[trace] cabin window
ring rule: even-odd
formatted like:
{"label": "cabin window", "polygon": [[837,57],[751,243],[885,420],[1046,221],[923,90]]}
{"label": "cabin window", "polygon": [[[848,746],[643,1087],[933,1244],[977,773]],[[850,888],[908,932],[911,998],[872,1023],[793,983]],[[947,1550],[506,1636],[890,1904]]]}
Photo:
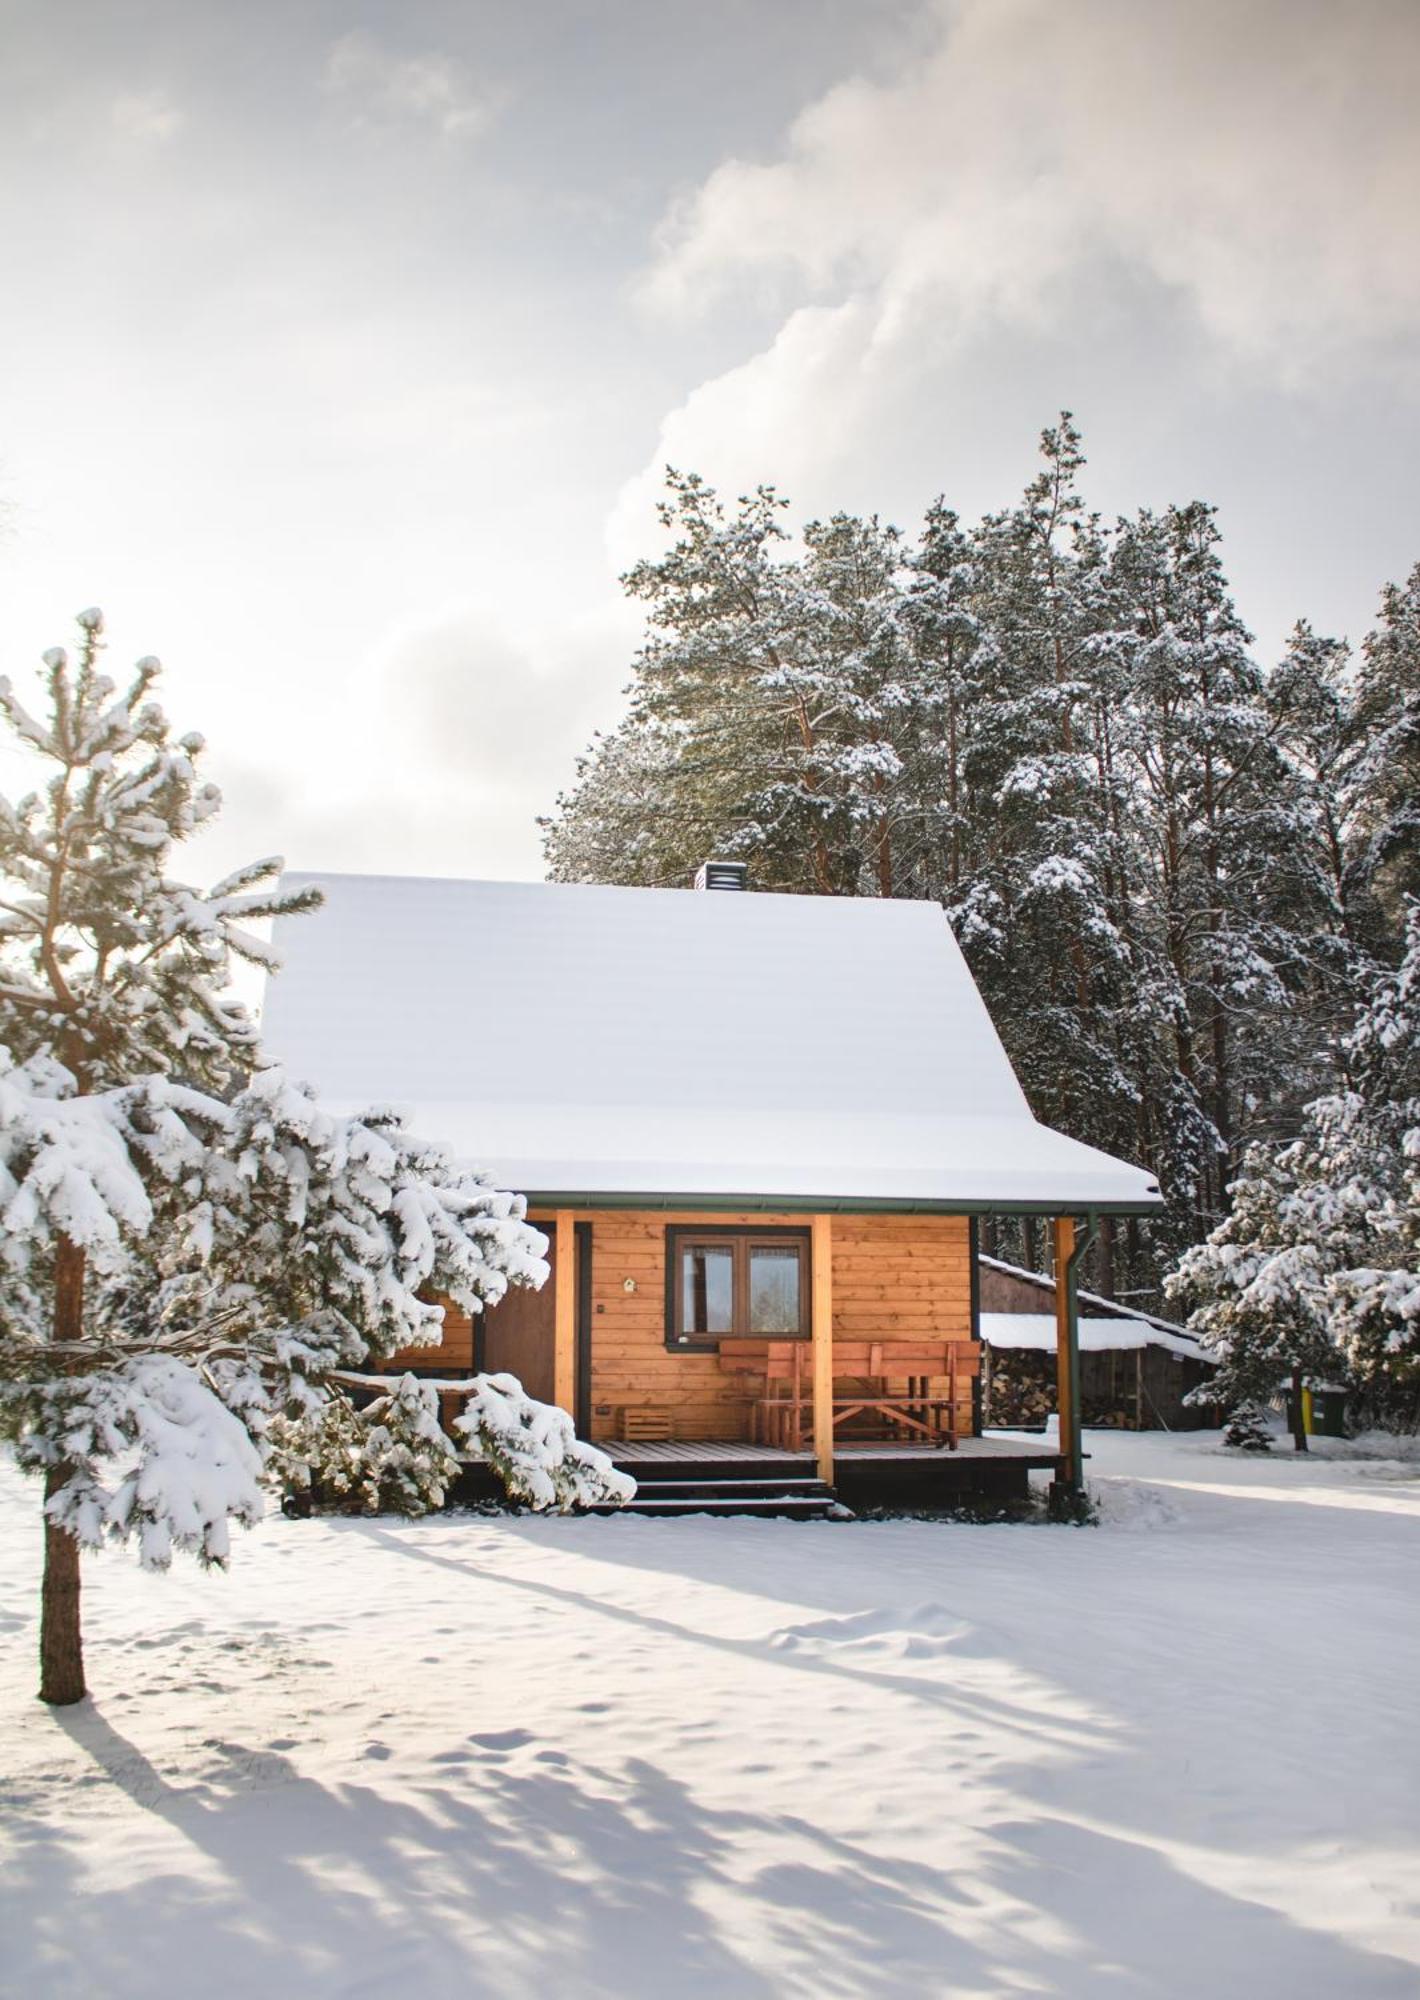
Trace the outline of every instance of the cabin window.
{"label": "cabin window", "polygon": [[805,1231],[673,1227],[667,1231],[667,1344],[687,1348],[714,1347],[721,1338],[766,1337],[807,1339],[809,1332],[809,1233]]}

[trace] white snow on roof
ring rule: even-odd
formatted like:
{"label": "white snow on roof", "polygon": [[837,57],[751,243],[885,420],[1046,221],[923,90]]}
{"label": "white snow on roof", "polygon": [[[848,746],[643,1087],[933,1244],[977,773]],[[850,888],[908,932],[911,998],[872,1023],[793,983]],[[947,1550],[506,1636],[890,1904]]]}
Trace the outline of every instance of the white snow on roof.
{"label": "white snow on roof", "polygon": [[319,885],[327,903],[316,915],[278,920],[275,939],[287,968],[268,987],[263,1036],[268,1054],[339,1109],[391,1102],[407,1112],[417,1130],[528,1194],[728,1196],[936,1203],[1158,1204],[1150,1176],[1035,1123],[939,905],[904,901],[387,877],[287,875],[287,886]]}
{"label": "white snow on roof", "polygon": [[[1104,1317],[1133,1317],[1166,1334],[1179,1335],[1197,1343],[1197,1337],[1179,1323],[1138,1308],[1123,1308],[1114,1301],[1080,1287],[1077,1294],[1081,1310],[1093,1305],[1105,1308]],[[1054,1301],[1054,1278],[981,1252],[978,1259],[982,1268],[998,1271],[1025,1282],[1047,1294]]]}
{"label": "white snow on roof", "polygon": [[[1156,1346],[1180,1356],[1205,1360],[1212,1359],[1196,1340],[1182,1334],[1172,1333],[1142,1320],[1125,1317],[1082,1317],[1079,1321],[1079,1342],[1081,1351],[1122,1350]],[[1018,1313],[981,1313],[980,1318],[981,1339],[994,1349],[1056,1349],[1056,1324],[1053,1315]]]}

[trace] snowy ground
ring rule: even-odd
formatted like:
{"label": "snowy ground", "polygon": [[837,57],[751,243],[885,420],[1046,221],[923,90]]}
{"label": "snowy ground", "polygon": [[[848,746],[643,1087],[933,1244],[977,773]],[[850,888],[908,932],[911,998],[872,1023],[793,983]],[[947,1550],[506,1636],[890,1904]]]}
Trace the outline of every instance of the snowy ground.
{"label": "snowy ground", "polygon": [[117,1555],[88,1564],[90,1705],[51,1714],[33,1700],[34,1493],[0,1467],[0,1626],[9,1638],[0,1693],[0,1989],[30,1996],[462,1996],[697,1996],[1280,1996],[1353,2000],[1420,1993],[1420,1465],[1364,1456],[1240,1461],[1211,1440],[1091,1436],[1108,1522],[1099,1532],[1032,1526],[441,1518],[418,1524],[273,1521],[239,1544],[230,1576],[145,1578]]}

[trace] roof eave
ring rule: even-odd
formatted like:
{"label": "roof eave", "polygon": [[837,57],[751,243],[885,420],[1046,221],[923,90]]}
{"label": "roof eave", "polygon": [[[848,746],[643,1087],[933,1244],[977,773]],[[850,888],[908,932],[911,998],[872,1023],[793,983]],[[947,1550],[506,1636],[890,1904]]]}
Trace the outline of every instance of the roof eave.
{"label": "roof eave", "polygon": [[816,1196],[736,1193],[539,1190],[526,1192],[529,1207],[619,1210],[629,1209],[828,1213],[888,1212],[960,1215],[1102,1215],[1145,1216],[1162,1213],[1165,1205],[1158,1195],[1131,1201],[1112,1201],[1086,1197],[1036,1201],[952,1199],[917,1199],[902,1197]]}

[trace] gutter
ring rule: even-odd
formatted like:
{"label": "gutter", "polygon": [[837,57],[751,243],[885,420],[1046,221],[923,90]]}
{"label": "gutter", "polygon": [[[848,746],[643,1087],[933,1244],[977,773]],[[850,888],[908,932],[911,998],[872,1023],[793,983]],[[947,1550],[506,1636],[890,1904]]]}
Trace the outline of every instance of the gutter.
{"label": "gutter", "polygon": [[[1022,1216],[1029,1215],[1053,1217],[1080,1210],[1068,1196],[1051,1201],[1009,1202],[994,1200],[743,1194],[545,1191],[524,1191],[530,1209],[617,1210],[795,1213],[875,1213]],[[1101,1215],[1148,1216],[1163,1212],[1161,1196],[1145,1200],[1091,1203],[1089,1211],[1092,1242],[1096,1219]]]}

